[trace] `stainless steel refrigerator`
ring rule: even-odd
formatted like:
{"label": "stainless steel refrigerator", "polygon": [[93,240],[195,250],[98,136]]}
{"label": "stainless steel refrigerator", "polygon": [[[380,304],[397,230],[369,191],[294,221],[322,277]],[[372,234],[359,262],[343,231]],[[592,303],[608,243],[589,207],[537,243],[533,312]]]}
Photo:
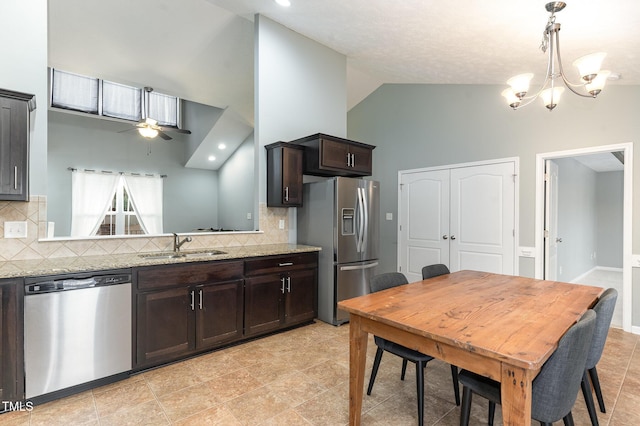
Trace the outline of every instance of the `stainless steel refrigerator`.
{"label": "stainless steel refrigerator", "polygon": [[375,181],[341,177],[335,177],[316,182],[305,183],[303,191],[303,207],[297,208],[297,238],[299,243],[320,246],[318,280],[318,318],[330,324],[339,325],[349,320],[348,313],[337,308],[337,302],[343,300],[369,293],[369,278],[375,273],[378,262],[379,232],[379,183]]}

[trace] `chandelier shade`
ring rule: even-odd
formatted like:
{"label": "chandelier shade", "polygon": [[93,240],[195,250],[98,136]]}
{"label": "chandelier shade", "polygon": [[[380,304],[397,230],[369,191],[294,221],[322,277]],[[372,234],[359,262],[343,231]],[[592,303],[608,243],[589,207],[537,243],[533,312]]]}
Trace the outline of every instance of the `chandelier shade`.
{"label": "chandelier shade", "polygon": [[599,70],[606,55],[604,52],[593,53],[576,59],[572,64],[577,68],[580,79],[579,83],[572,83],[565,75],[560,54],[560,45],[559,38],[560,24],[555,22],[555,13],[563,10],[567,4],[563,2],[549,2],[545,7],[550,14],[543,36],[540,48],[542,52],[547,54],[547,72],[541,87],[533,95],[527,96],[534,74],[530,73],[519,74],[509,79],[507,83],[510,87],[501,93],[506,99],[509,106],[515,110],[527,105],[539,97],[541,97],[545,106],[551,111],[557,105],[564,90],[563,84],[573,93],[580,96],[595,98],[602,90],[611,72]]}

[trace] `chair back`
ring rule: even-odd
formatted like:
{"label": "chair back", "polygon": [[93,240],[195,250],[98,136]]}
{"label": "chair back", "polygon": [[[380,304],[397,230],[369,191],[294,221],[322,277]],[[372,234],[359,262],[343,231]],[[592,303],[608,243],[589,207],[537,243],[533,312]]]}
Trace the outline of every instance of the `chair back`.
{"label": "chair back", "polygon": [[543,366],[539,374],[532,383],[532,417],[541,422],[553,423],[562,419],[571,412],[579,391],[588,353],[596,323],[596,313],[592,310],[588,310],[579,321],[570,328],[561,339],[556,350]]}
{"label": "chair back", "polygon": [[408,280],[402,273],[398,272],[390,272],[373,276],[370,280],[370,290],[372,293],[401,285],[408,284]]}
{"label": "chair back", "polygon": [[433,265],[428,265],[422,268],[422,279],[426,279],[442,275],[449,274],[450,272],[447,266],[443,264],[431,264]]}
{"label": "chair back", "polygon": [[593,309],[597,314],[596,324],[592,341],[587,358],[586,365],[587,370],[594,368],[600,360],[607,337],[616,303],[618,292],[613,288],[608,288],[602,295]]}

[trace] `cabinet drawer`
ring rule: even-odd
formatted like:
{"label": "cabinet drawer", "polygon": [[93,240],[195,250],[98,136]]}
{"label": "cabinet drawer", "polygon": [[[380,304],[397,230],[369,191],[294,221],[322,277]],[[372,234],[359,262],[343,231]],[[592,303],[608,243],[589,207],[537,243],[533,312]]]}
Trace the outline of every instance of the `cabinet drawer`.
{"label": "cabinet drawer", "polygon": [[202,284],[214,281],[226,281],[236,279],[241,279],[243,276],[243,261],[226,262],[193,263],[174,265],[163,265],[151,267],[145,267],[138,269],[137,278],[137,289],[142,290],[187,285],[195,285]]}
{"label": "cabinet drawer", "polygon": [[282,255],[257,258],[245,261],[245,276],[251,276],[289,271],[317,267],[317,252],[305,253]]}

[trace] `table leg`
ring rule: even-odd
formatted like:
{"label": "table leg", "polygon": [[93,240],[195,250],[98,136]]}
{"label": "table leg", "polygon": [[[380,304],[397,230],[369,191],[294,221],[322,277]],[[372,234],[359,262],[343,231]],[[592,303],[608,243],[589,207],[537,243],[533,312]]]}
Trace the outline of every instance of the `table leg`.
{"label": "table leg", "polygon": [[355,426],[360,425],[361,420],[364,378],[368,337],[368,333],[361,330],[361,317],[351,314],[350,319],[350,353],[349,386],[349,424]]}
{"label": "table leg", "polygon": [[531,426],[531,402],[532,388],[531,371],[504,364],[502,366],[501,389],[501,398],[503,421],[503,425],[518,425]]}

